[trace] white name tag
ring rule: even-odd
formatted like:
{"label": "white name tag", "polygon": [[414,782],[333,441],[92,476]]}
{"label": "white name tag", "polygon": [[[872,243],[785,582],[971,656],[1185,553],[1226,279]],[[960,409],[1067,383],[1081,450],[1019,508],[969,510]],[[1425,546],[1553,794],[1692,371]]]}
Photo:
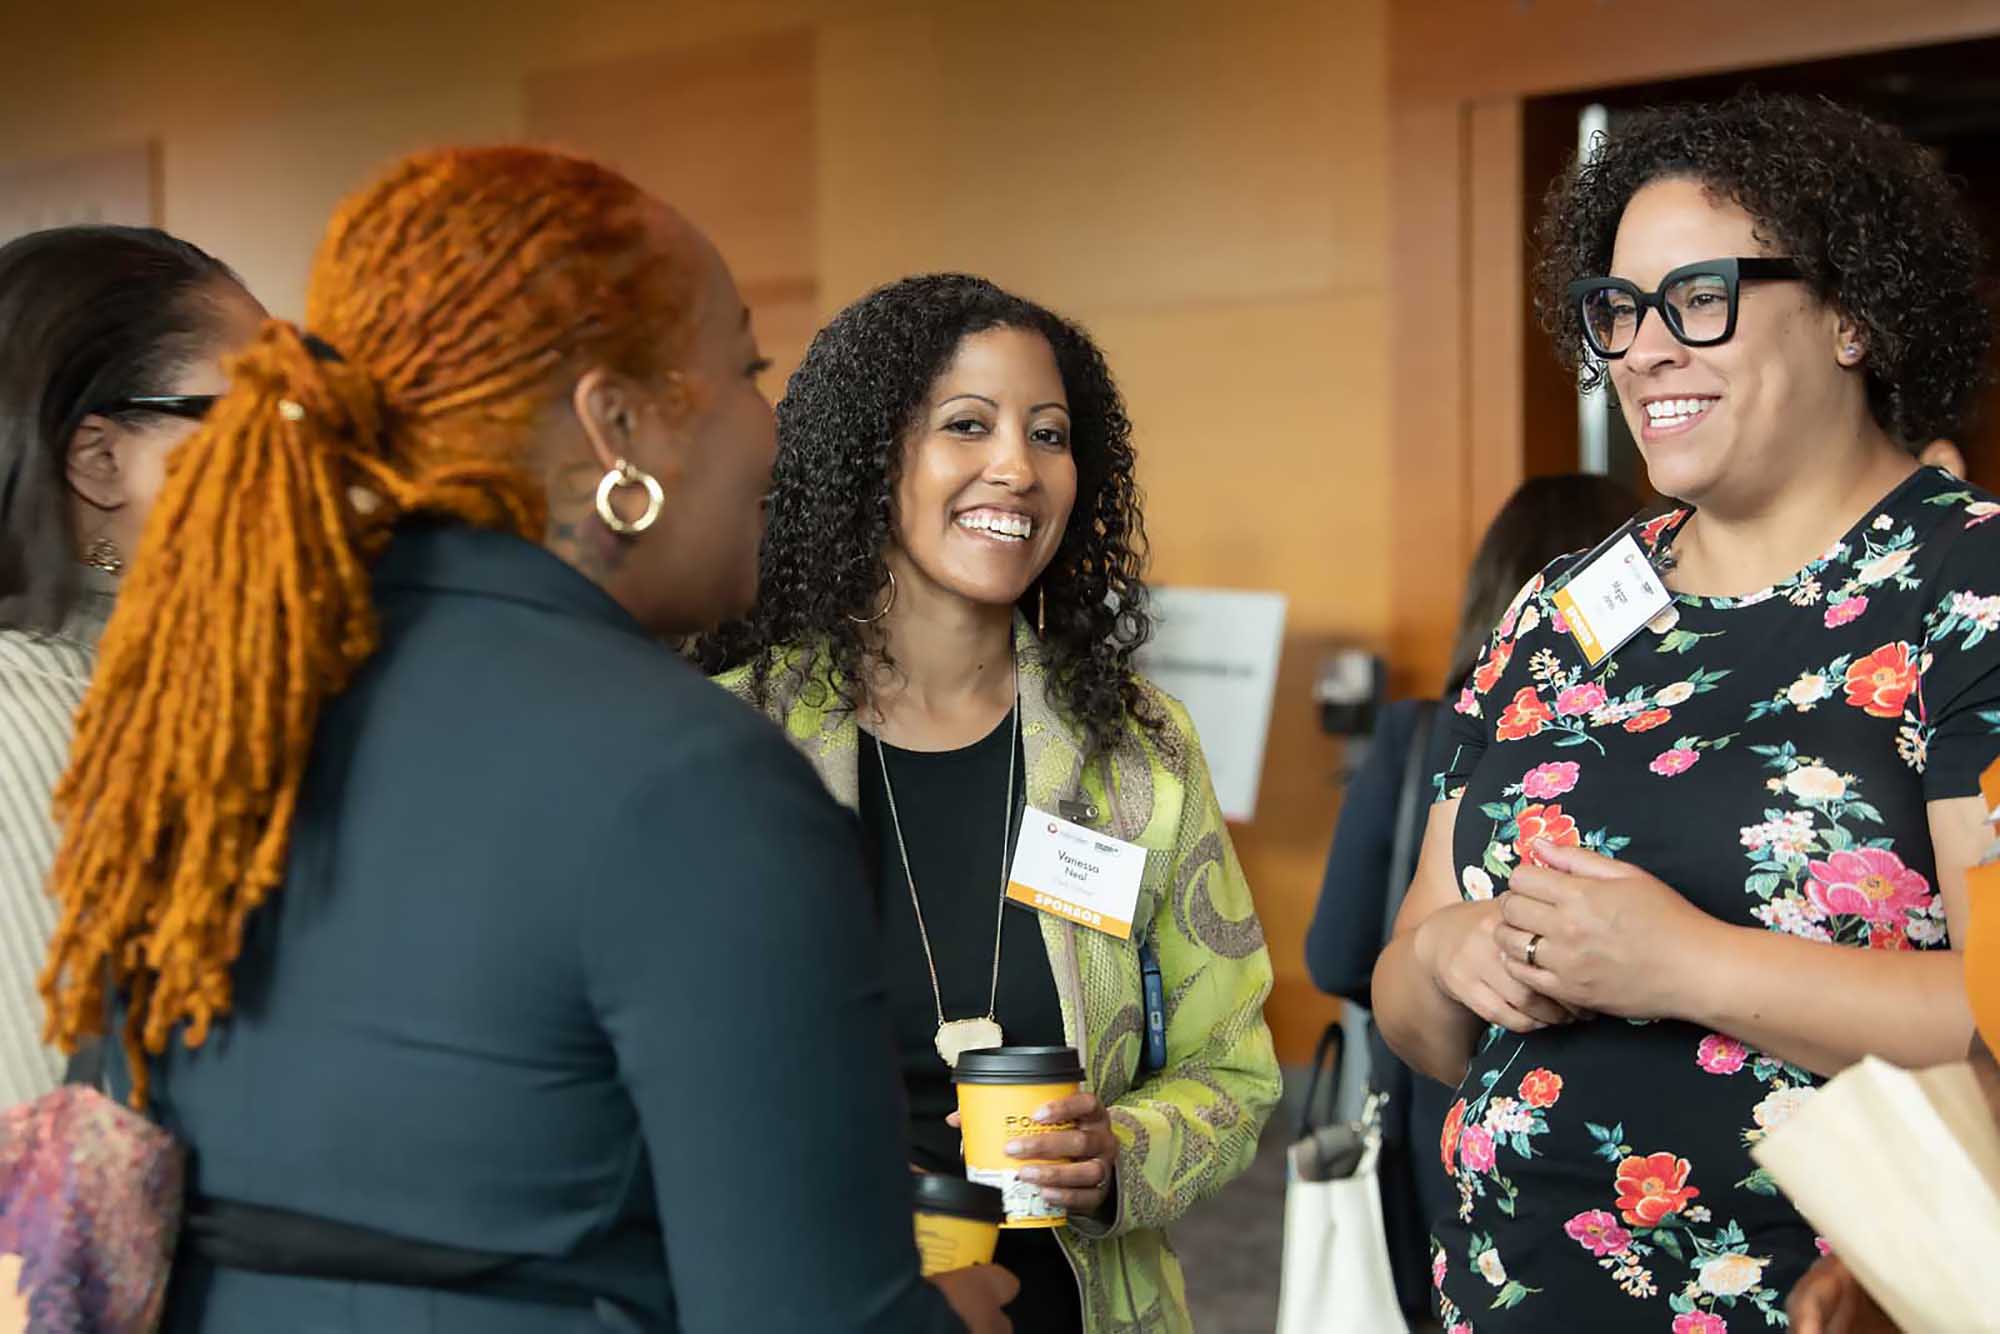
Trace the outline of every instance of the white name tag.
{"label": "white name tag", "polygon": [[1129,938],[1146,861],[1146,849],[1032,808],[1027,809],[1014,854],[1008,891],[1009,899],[1121,939]]}
{"label": "white name tag", "polygon": [[1672,606],[1672,597],[1633,534],[1627,532],[1599,553],[1555,590],[1551,598],[1590,666],[1595,667]]}

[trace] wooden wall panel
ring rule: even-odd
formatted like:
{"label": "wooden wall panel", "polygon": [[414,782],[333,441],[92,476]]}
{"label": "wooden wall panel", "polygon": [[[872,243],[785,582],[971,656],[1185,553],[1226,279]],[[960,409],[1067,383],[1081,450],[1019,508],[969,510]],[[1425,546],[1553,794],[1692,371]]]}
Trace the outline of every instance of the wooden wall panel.
{"label": "wooden wall panel", "polygon": [[[1488,98],[1469,105],[1464,123],[1468,150],[1466,161],[1467,344],[1468,520],[1475,530],[1503,504],[1524,476],[1525,436],[1522,403],[1523,310],[1520,295],[1525,285],[1525,248],[1521,222],[1522,168],[1522,116],[1519,98]],[[1476,538],[1468,531],[1467,554]]]}
{"label": "wooden wall panel", "polygon": [[1006,4],[859,5],[824,28],[824,271],[832,304],[906,271],[968,265],[1040,298],[1079,309],[1268,299],[1381,288],[1385,4],[1381,1],[1151,0],[1144,4],[1019,0]]}
{"label": "wooden wall panel", "polygon": [[776,397],[818,323],[817,157],[814,32],[795,27],[606,62],[574,65],[532,74],[524,81],[525,121],[530,138],[603,160],[684,212],[716,242],[735,274],[772,367],[764,388]]}
{"label": "wooden wall panel", "polygon": [[0,244],[41,228],[81,224],[157,226],[160,220],[158,144],[144,143],[80,156],[0,165]]}
{"label": "wooden wall panel", "polygon": [[1455,103],[1393,103],[1390,112],[1392,230],[1388,327],[1391,362],[1390,453],[1395,530],[1390,547],[1390,662],[1393,686],[1401,695],[1439,692],[1457,613],[1457,588],[1469,549],[1467,535],[1470,526],[1468,388],[1463,372],[1471,333],[1462,295],[1466,279],[1465,159],[1468,145],[1464,111]]}

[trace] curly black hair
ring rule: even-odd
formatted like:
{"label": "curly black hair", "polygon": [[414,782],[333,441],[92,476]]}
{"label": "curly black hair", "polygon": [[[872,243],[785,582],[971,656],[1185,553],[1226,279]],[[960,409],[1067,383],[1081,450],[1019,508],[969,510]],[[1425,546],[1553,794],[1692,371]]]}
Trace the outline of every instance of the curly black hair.
{"label": "curly black hair", "polygon": [[1746,211],[1774,252],[1795,258],[1816,295],[1865,331],[1868,400],[1873,418],[1887,433],[1913,449],[1955,430],[1984,380],[1992,329],[1976,285],[1984,263],[1980,236],[1957,189],[1925,149],[1892,127],[1828,100],[1746,92],[1723,101],[1651,109],[1633,114],[1555,181],[1547,194],[1535,277],[1536,309],[1563,363],[1593,388],[1604,380],[1607,367],[1587,354],[1579,311],[1565,300],[1564,289],[1573,279],[1607,273],[1621,216],[1635,193],[1653,180],[1691,178]]}
{"label": "curly black hair", "polygon": [[813,684],[850,710],[858,706],[868,667],[894,665],[853,619],[876,611],[888,576],[883,557],[895,533],[894,496],[903,461],[903,444],[934,384],[967,336],[999,327],[1039,333],[1052,348],[1068,396],[1079,490],[1058,549],[1021,604],[1031,617],[1045,610],[1044,648],[1057,705],[1084,731],[1093,754],[1112,748],[1127,719],[1158,727],[1129,663],[1152,630],[1144,574],[1146,548],[1129,418],[1102,353],[1085,331],[1062,317],[975,276],[935,274],[906,278],[879,288],[847,307],[816,335],[777,408],[778,449],[767,529],[761,549],[759,597],[747,619],[696,641],[691,654],[709,672],[752,662],[753,697],[767,703],[777,652],[797,646],[823,646],[829,654],[830,678]]}

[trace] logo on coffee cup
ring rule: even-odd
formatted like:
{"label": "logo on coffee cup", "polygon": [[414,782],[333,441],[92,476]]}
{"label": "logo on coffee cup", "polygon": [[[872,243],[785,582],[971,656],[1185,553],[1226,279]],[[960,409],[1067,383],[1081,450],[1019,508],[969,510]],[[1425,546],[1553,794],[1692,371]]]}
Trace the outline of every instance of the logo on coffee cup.
{"label": "logo on coffee cup", "polygon": [[1057,1123],[1047,1123],[1037,1122],[1032,1116],[1022,1115],[1008,1115],[1003,1119],[1009,1134],[1024,1133],[1043,1133],[1074,1129],[1077,1122],[1069,1121]]}

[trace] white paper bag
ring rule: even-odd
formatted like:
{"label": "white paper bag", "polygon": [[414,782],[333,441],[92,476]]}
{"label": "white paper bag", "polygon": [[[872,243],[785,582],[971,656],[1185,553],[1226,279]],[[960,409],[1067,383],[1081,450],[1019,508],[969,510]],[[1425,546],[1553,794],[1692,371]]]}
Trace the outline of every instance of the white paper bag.
{"label": "white paper bag", "polygon": [[2000,1330],[2000,1135],[1970,1067],[1961,1063],[1912,1074],[1871,1057],[1839,1074],[1752,1149],[1752,1153],[1882,1308],[1908,1334],[1974,1334]]}

